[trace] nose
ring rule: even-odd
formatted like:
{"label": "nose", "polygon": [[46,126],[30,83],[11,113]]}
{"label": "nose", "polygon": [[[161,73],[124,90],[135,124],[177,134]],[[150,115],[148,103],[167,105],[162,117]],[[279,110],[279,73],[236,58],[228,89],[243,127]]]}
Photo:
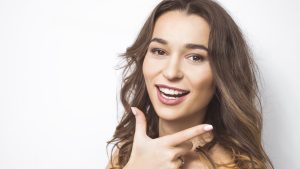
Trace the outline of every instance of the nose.
{"label": "nose", "polygon": [[183,74],[180,63],[180,59],[179,59],[175,57],[170,57],[170,58],[167,62],[165,67],[163,71],[163,76],[167,79],[171,81],[175,81],[183,78]]}

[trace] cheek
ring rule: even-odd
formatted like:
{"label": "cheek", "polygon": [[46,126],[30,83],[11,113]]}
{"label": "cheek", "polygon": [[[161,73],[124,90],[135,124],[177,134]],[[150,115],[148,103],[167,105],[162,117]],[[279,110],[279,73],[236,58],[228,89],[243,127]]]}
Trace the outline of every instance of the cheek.
{"label": "cheek", "polygon": [[196,70],[193,71],[195,72],[190,72],[189,74],[189,78],[193,89],[199,91],[199,94],[204,93],[209,94],[213,92],[214,92],[214,87],[213,76],[210,68],[209,66],[207,67],[202,69]]}
{"label": "cheek", "polygon": [[195,107],[194,107],[196,112],[197,111],[201,110],[208,105],[211,100],[212,99],[215,92],[215,88],[213,80],[213,77],[210,71],[202,71],[202,73],[200,74],[194,75],[195,77],[194,76],[191,80],[192,89],[194,90],[194,94],[192,99],[192,103],[194,103]]}
{"label": "cheek", "polygon": [[153,69],[150,68],[153,67],[153,64],[146,55],[143,63],[143,67],[142,69],[146,85],[148,86],[152,78],[154,73],[155,73]]}
{"label": "cheek", "polygon": [[152,81],[154,77],[158,74],[159,74],[160,70],[160,63],[155,60],[156,59],[151,59],[150,57],[146,55],[143,63],[143,73],[146,83],[149,83],[149,81]]}

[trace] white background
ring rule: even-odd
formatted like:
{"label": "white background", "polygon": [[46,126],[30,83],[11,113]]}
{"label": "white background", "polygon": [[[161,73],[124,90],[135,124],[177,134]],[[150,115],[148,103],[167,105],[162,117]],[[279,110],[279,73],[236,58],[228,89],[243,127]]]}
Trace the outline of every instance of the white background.
{"label": "white background", "polygon": [[[160,0],[97,1],[93,0],[0,0],[0,169],[99,169],[104,168],[107,162],[106,143],[112,136],[117,120],[117,103],[118,89],[120,84],[118,76],[119,72],[115,69],[118,63],[117,55],[123,52],[134,40],[143,23],[153,8]],[[264,113],[264,141],[265,147],[277,169],[299,169],[300,136],[299,132],[300,94],[299,90],[300,82],[299,54],[300,26],[300,3],[296,0],[281,1],[277,0],[251,0],[245,1],[229,0],[222,0],[221,2],[241,27],[253,50],[262,75],[262,90]]]}

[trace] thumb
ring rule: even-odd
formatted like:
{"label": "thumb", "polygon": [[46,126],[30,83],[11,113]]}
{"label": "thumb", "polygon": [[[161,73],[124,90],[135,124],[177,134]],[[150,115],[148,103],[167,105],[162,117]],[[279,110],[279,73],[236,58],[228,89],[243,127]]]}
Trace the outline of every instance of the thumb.
{"label": "thumb", "polygon": [[146,119],[144,113],[142,111],[135,107],[131,107],[132,112],[135,116],[136,121],[135,130],[135,136],[133,137],[138,138],[142,138],[147,136],[146,134],[146,130],[147,126]]}

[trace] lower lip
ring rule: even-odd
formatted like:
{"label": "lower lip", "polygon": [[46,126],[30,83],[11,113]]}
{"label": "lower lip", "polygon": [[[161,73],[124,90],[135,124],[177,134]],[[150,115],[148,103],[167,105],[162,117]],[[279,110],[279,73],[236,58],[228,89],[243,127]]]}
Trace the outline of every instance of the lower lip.
{"label": "lower lip", "polygon": [[176,105],[184,101],[184,100],[188,94],[180,97],[178,97],[174,99],[168,99],[163,96],[162,95],[162,94],[156,86],[158,98],[159,99],[161,103],[168,105]]}

